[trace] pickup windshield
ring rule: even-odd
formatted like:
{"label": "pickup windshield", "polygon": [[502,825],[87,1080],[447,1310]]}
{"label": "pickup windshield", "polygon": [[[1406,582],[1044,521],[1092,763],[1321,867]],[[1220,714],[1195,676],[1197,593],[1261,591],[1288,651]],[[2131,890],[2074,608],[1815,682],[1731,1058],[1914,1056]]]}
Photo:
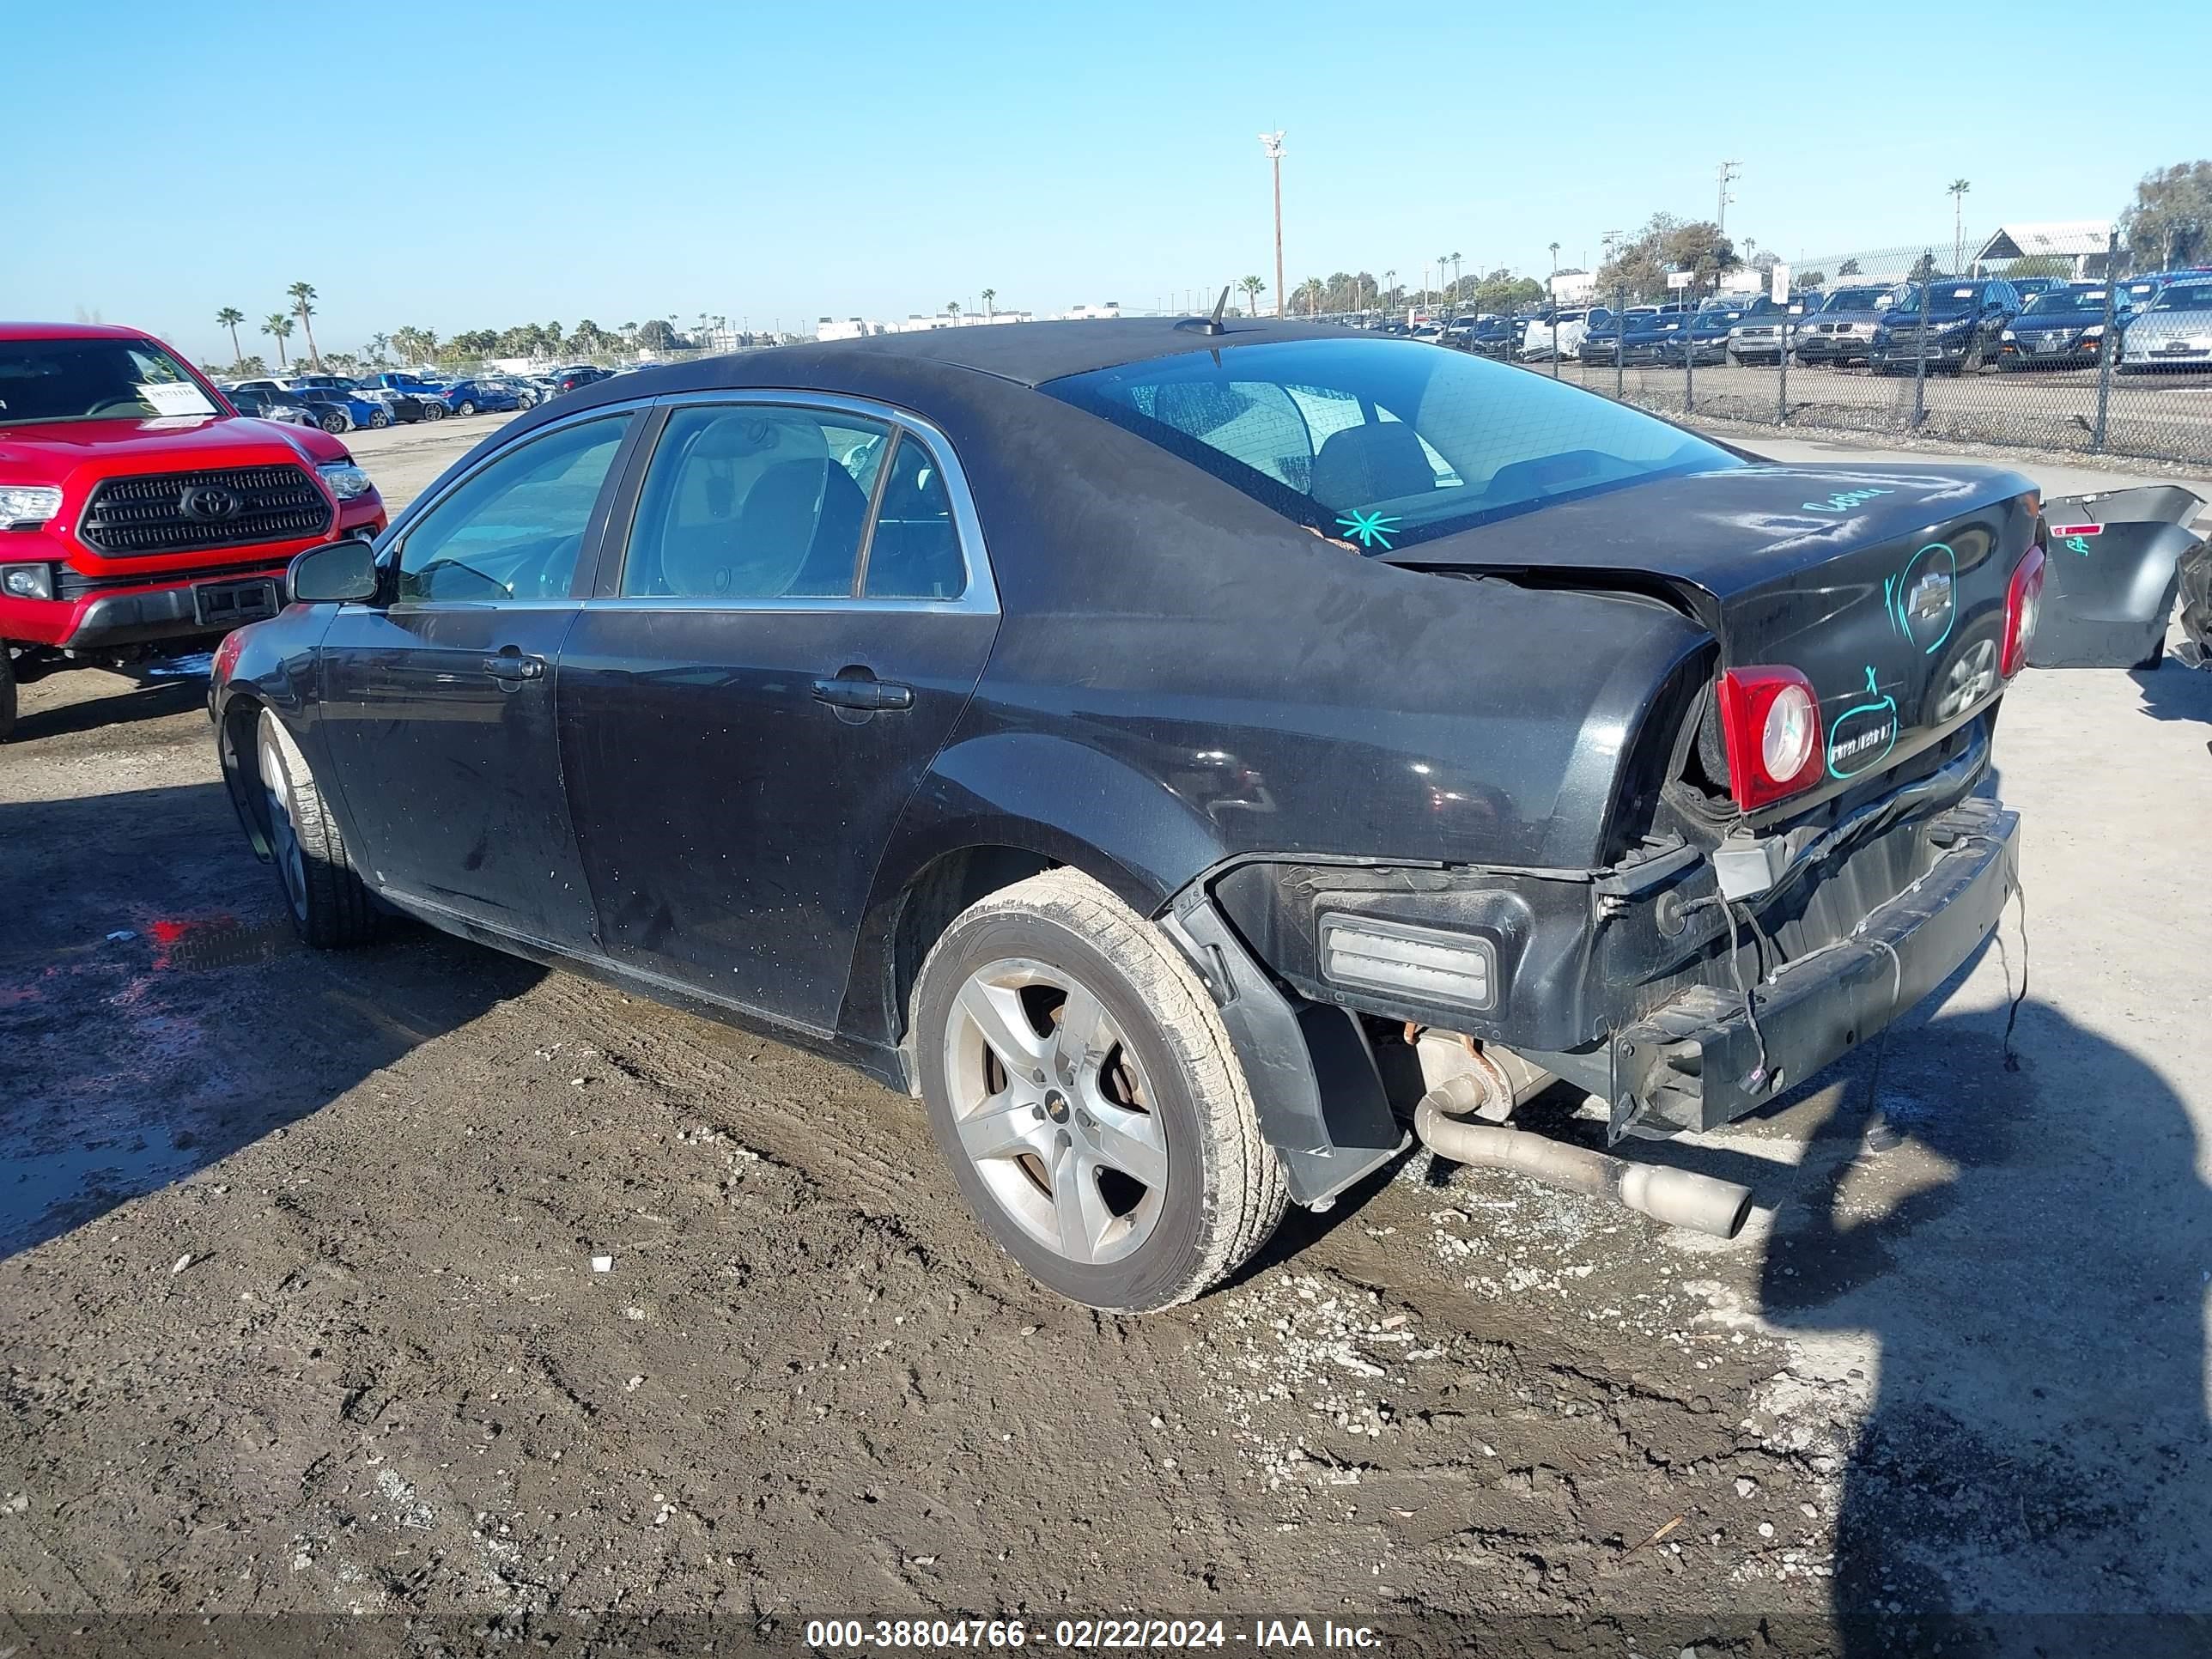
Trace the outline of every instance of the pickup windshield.
{"label": "pickup windshield", "polygon": [[174,416],[214,416],[222,413],[182,365],[152,341],[94,337],[0,341],[0,426],[105,419],[142,419]]}
{"label": "pickup windshield", "polygon": [[1048,381],[1040,390],[1143,437],[1221,479],[1296,524],[1370,555],[1389,552],[1556,501],[1610,492],[1662,477],[1741,465],[1729,452],[1635,410],[1551,379],[1472,357],[1383,339],[1285,342],[1178,354]]}

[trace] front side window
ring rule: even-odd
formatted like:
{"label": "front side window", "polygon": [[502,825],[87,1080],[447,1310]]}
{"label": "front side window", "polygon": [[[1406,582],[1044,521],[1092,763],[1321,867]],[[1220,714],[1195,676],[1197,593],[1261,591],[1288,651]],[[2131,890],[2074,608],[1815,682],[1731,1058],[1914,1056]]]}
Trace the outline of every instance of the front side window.
{"label": "front side window", "polygon": [[2185,283],[2169,285],[2161,290],[2152,309],[2158,312],[2212,310],[2212,283]]}
{"label": "front side window", "polygon": [[886,424],[842,413],[748,404],[684,407],[669,417],[647,471],[625,558],[621,592],[629,597],[746,599],[850,596],[871,497],[891,437]]}
{"label": "front side window", "polygon": [[401,546],[397,597],[402,601],[478,603],[568,598],[594,506],[633,416],[625,413],[562,428],[528,441],[489,463],[426,512],[409,531]]}
{"label": "front side window", "polygon": [[1140,435],[1231,484],[1293,522],[1377,556],[1562,499],[1608,492],[1664,476],[1742,465],[1726,451],[1641,412],[1551,379],[1468,356],[1383,340],[1332,339],[1277,343],[1179,354],[1048,381],[1040,390]]}

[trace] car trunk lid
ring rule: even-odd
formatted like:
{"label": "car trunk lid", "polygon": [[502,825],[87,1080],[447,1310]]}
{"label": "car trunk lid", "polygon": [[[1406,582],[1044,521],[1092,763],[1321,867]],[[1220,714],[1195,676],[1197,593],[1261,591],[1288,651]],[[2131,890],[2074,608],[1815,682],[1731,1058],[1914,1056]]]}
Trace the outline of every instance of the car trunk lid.
{"label": "car trunk lid", "polygon": [[1816,690],[1826,753],[1821,784],[1756,817],[1789,817],[1917,754],[1984,707],[2002,687],[1998,669],[2009,575],[2037,533],[2034,485],[2002,469],[1933,465],[1799,466],[1756,465],[1660,478],[1623,490],[1537,503],[1542,507],[1407,550],[1395,562],[1455,574],[1500,575],[1535,583],[1662,592],[1702,622],[1719,642],[1721,667],[1778,665],[1803,672]]}

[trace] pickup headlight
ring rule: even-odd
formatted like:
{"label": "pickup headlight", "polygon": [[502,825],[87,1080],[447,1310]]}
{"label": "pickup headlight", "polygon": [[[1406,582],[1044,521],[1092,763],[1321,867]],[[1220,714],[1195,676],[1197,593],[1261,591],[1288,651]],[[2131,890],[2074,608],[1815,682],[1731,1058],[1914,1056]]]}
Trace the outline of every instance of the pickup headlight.
{"label": "pickup headlight", "polygon": [[0,530],[23,528],[42,524],[52,519],[60,510],[63,496],[60,487],[47,485],[0,485]]}
{"label": "pickup headlight", "polygon": [[54,598],[52,567],[47,564],[0,565],[0,594],[9,598],[51,600]]}
{"label": "pickup headlight", "polygon": [[317,471],[335,497],[341,501],[355,500],[368,493],[373,486],[366,472],[352,461],[319,464]]}

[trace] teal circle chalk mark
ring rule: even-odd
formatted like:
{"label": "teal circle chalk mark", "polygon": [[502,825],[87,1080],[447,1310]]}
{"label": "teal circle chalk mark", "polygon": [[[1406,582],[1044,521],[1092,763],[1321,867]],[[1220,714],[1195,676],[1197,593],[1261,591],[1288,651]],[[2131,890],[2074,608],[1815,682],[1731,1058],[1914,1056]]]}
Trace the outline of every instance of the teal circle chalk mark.
{"label": "teal circle chalk mark", "polygon": [[1941,552],[1948,561],[1953,584],[1952,600],[1946,617],[1944,629],[1924,647],[1923,654],[1933,654],[1944,642],[1955,624],[1957,608],[1955,587],[1957,572],[1955,551],[1948,544],[1941,542],[1927,544],[1915,553],[1898,577],[1885,582],[1886,605],[1896,627],[1907,641],[1916,643],[1907,608],[1912,576],[1921,560],[1932,552]]}
{"label": "teal circle chalk mark", "polygon": [[[1866,666],[1867,691],[1871,700],[1853,705],[1839,715],[1830,728],[1831,738],[1827,745],[1826,765],[1830,776],[1842,781],[1880,764],[1894,747],[1897,738],[1897,706],[1893,699],[1879,694],[1872,665]],[[1840,731],[1856,714],[1879,713],[1887,710],[1889,726],[1888,738],[1879,751],[1848,770],[1838,769],[1835,763],[1836,743],[1833,733]]]}

